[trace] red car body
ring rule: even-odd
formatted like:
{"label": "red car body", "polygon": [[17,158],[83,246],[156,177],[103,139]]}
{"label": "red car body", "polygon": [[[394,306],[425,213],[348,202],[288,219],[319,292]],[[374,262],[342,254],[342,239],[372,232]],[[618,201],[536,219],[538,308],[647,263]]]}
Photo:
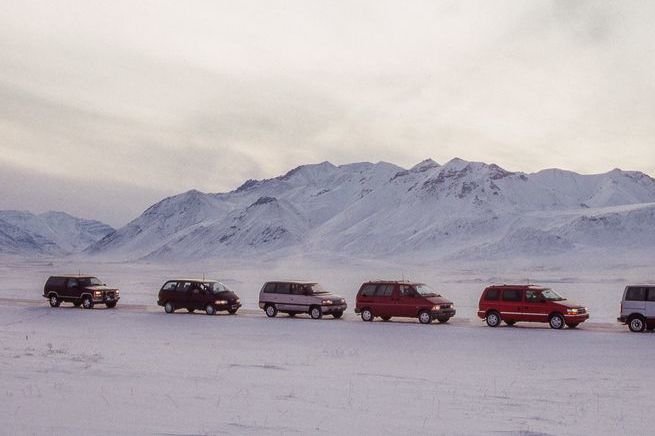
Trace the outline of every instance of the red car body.
{"label": "red car body", "polygon": [[589,313],[587,308],[565,299],[555,292],[548,288],[531,285],[495,285],[486,288],[481,295],[479,302],[478,316],[487,321],[488,326],[495,327],[503,321],[510,326],[517,322],[534,322],[549,323],[552,328],[559,329],[566,325],[572,329],[589,318]]}

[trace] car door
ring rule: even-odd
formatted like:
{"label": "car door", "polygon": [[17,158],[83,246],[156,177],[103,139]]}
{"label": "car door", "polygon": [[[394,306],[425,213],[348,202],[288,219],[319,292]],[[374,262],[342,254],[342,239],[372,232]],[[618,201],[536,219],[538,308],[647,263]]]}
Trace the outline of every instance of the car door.
{"label": "car door", "polygon": [[525,321],[544,322],[548,322],[549,305],[546,301],[542,299],[541,290],[537,289],[526,289],[524,293],[524,300],[520,307],[519,312],[524,314]]}
{"label": "car door", "polygon": [[81,298],[81,294],[82,290],[79,285],[79,281],[77,279],[73,278],[69,278],[66,283],[66,289],[65,296],[78,299]]}
{"label": "car door", "polygon": [[208,302],[210,302],[210,295],[206,291],[204,287],[201,283],[195,282],[191,282],[189,289],[187,293],[189,300],[189,307],[195,309],[204,309]]}
{"label": "car door", "polygon": [[394,308],[398,300],[398,292],[394,284],[378,284],[375,293],[375,308],[373,312],[375,316],[394,316]]}
{"label": "car door", "polygon": [[638,313],[646,316],[646,300],[647,288],[640,286],[629,286],[626,290],[625,296],[625,300],[623,304],[624,310],[628,315]]}
{"label": "car door", "polygon": [[291,293],[291,283],[278,282],[276,285],[276,294],[275,294],[277,302],[276,307],[277,305],[278,310],[289,311],[293,311],[294,309]]}
{"label": "car door", "polygon": [[499,306],[502,319],[512,321],[526,321],[521,310],[523,299],[523,290],[518,288],[503,288],[502,294]]}
{"label": "car door", "polygon": [[190,301],[190,296],[189,298],[191,287],[191,282],[187,281],[179,281],[176,286],[175,299],[175,306],[182,308],[191,308]]}
{"label": "car door", "polygon": [[398,285],[398,295],[394,309],[395,316],[410,317],[416,317],[418,313],[418,307],[417,305],[419,300],[418,295],[413,286],[409,285]]}

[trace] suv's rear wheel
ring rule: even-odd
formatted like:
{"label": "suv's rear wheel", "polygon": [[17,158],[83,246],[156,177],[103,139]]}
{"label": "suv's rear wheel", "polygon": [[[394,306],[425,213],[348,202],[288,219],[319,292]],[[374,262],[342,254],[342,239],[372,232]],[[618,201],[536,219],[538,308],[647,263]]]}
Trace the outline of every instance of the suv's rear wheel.
{"label": "suv's rear wheel", "polygon": [[82,300],[82,307],[85,309],[91,309],[95,306],[94,305],[92,298],[89,296],[84,296]]}
{"label": "suv's rear wheel", "polygon": [[368,322],[373,321],[374,317],[372,311],[369,309],[363,309],[361,313],[361,319],[364,321]]}
{"label": "suv's rear wheel", "polygon": [[309,313],[312,319],[321,319],[322,317],[322,312],[321,308],[317,306],[313,306],[312,308],[311,306]]}
{"label": "suv's rear wheel", "polygon": [[431,314],[428,311],[424,310],[420,312],[419,311],[418,318],[420,323],[423,324],[429,324],[432,322],[432,318]]}
{"label": "suv's rear wheel", "polygon": [[549,324],[552,329],[562,329],[565,324],[564,318],[561,314],[555,313],[549,318]]}
{"label": "suv's rear wheel", "polygon": [[642,316],[636,315],[638,316],[634,316],[630,319],[628,324],[629,326],[630,331],[638,333],[638,332],[642,332],[645,328],[646,324]]}
{"label": "suv's rear wheel", "polygon": [[216,312],[216,311],[215,307],[211,304],[207,304],[205,308],[206,314],[212,316],[210,315],[214,315]]}
{"label": "suv's rear wheel", "polygon": [[172,302],[166,302],[164,306],[165,312],[169,314],[173,313],[175,310],[175,308]]}
{"label": "suv's rear wheel", "polygon": [[333,312],[332,315],[335,319],[339,319],[343,316],[343,312],[341,311],[336,311],[338,312]]}
{"label": "suv's rear wheel", "polygon": [[275,305],[270,304],[265,307],[265,308],[266,315],[271,318],[276,316],[278,311]]}
{"label": "suv's rear wheel", "polygon": [[496,311],[491,311],[487,313],[486,318],[486,322],[489,327],[497,327],[499,326],[501,322],[501,318],[500,314]]}
{"label": "suv's rear wheel", "polygon": [[53,294],[52,293],[49,297],[49,303],[51,307],[59,307],[61,303],[57,295]]}

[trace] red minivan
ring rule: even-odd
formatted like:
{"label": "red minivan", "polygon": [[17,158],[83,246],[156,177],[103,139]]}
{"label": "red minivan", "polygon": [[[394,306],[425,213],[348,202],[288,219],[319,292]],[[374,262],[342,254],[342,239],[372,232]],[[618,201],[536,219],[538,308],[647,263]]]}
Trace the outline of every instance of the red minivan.
{"label": "red minivan", "polygon": [[363,321],[373,321],[374,317],[379,317],[385,321],[389,320],[393,317],[406,317],[417,318],[421,324],[429,324],[435,319],[442,323],[446,322],[456,313],[452,302],[443,297],[423,283],[403,281],[370,281],[362,284],[356,298],[355,313],[360,313]]}
{"label": "red minivan", "polygon": [[566,299],[552,289],[531,285],[495,285],[486,288],[480,297],[478,315],[481,319],[485,320],[490,327],[496,327],[503,321],[510,326],[518,322],[539,322],[548,323],[552,329],[560,329],[565,325],[572,329],[589,318],[588,309]]}

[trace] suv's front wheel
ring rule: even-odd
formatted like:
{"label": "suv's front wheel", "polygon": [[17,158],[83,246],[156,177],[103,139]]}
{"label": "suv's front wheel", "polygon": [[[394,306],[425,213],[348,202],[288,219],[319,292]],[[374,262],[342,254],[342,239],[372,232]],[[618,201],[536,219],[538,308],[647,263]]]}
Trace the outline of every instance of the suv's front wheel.
{"label": "suv's front wheel", "polygon": [[49,303],[51,307],[59,307],[61,303],[61,302],[55,294],[53,294],[49,296]]}
{"label": "suv's front wheel", "polygon": [[629,321],[629,327],[630,331],[638,333],[638,332],[642,332],[645,329],[646,325],[645,321],[644,321],[643,317],[639,316],[633,316]]}
{"label": "suv's front wheel", "polygon": [[92,298],[89,296],[85,296],[82,300],[82,307],[85,309],[91,309],[95,306],[94,305]]}

